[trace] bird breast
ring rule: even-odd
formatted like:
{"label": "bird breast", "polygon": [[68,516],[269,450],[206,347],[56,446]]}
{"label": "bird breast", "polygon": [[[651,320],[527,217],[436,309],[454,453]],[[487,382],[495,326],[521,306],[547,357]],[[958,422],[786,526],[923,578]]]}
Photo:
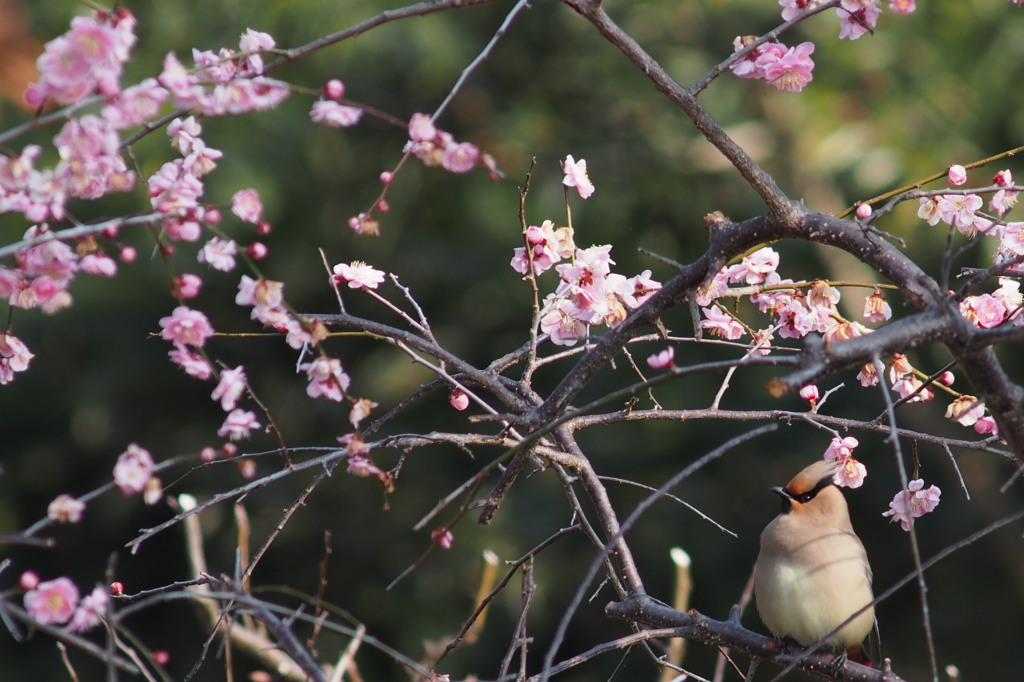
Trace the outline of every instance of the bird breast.
{"label": "bird breast", "polygon": [[[781,515],[767,526],[761,537],[761,550],[755,571],[755,597],[758,610],[764,623],[776,636],[793,638],[802,645],[807,646],[817,642],[857,611],[869,604],[873,598],[870,586],[870,570],[863,546],[852,530],[829,528],[803,523],[797,533],[792,523],[795,519],[790,515]],[[873,608],[868,608],[829,640],[830,645],[847,648],[860,644],[871,629],[874,618]]]}

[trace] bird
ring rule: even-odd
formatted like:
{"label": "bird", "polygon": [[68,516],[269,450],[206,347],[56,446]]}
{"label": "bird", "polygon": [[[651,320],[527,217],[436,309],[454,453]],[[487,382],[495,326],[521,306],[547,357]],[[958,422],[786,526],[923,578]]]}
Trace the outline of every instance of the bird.
{"label": "bird", "polygon": [[876,628],[871,585],[872,573],[863,544],[853,530],[844,494],[835,486],[834,475],[840,465],[835,461],[820,460],[804,468],[784,487],[771,488],[781,499],[781,513],[767,525],[760,537],[760,549],[754,572],[754,593],[757,610],[764,624],[778,638],[791,638],[804,647],[815,645],[826,638],[825,646],[854,661],[866,661],[863,641]]}

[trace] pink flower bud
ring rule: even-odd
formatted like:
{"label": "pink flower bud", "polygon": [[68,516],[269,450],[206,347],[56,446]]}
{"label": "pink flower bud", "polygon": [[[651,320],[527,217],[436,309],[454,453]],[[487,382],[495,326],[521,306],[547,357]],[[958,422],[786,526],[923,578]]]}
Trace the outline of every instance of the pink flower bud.
{"label": "pink flower bud", "polygon": [[947,173],[947,177],[950,184],[956,186],[963,185],[966,181],[967,177],[965,168],[961,165],[954,164],[950,166]]}
{"label": "pink flower bud", "polygon": [[206,210],[203,216],[203,220],[209,225],[214,226],[218,225],[221,221],[222,215],[219,209],[211,208]]}
{"label": "pink flower bud", "polygon": [[389,212],[390,208],[389,204],[386,200],[382,199],[376,204],[381,213],[385,213]]}
{"label": "pink flower bud", "polygon": [[170,655],[167,651],[163,650],[159,650],[152,653],[152,659],[154,663],[161,666],[165,666],[169,663],[170,659]]}
{"label": "pink flower bud", "polygon": [[244,480],[252,480],[256,474],[256,461],[252,459],[241,459],[237,461],[239,471]]}
{"label": "pink flower bud", "polygon": [[218,454],[216,449],[211,446],[206,446],[201,450],[200,455],[200,459],[204,462],[211,462],[217,459]]}
{"label": "pink flower bud", "polygon": [[951,386],[954,382],[954,377],[953,373],[947,370],[939,376],[938,381],[944,385]]}
{"label": "pink flower bud", "polygon": [[254,242],[245,249],[248,255],[255,260],[261,260],[267,256],[268,250],[267,246],[261,242]]}
{"label": "pink flower bud", "polygon": [[29,591],[36,589],[40,581],[37,574],[31,571],[26,571],[21,574],[19,581],[19,584],[22,589]]}
{"label": "pink flower bud", "polygon": [[226,457],[232,457],[236,455],[238,451],[238,448],[236,444],[231,442],[226,442],[221,449],[223,453]]}
{"label": "pink flower bud", "polygon": [[459,411],[463,411],[469,407],[469,397],[462,391],[458,389],[453,389],[449,395],[449,402],[453,408]]}
{"label": "pink flower bud", "polygon": [[381,183],[386,185],[390,184],[393,180],[394,176],[392,172],[388,171],[383,171],[379,177]]}
{"label": "pink flower bud", "polygon": [[863,203],[858,203],[856,209],[855,213],[858,219],[864,220],[870,217],[872,213],[871,205]]}
{"label": "pink flower bud", "polygon": [[339,100],[344,96],[345,88],[341,80],[337,79],[331,79],[324,85],[324,95],[330,99],[335,100]]}
{"label": "pink flower bud", "polygon": [[119,251],[119,258],[124,263],[131,263],[135,261],[137,256],[137,250],[131,246],[123,246]]}
{"label": "pink flower bud", "polygon": [[264,220],[257,221],[257,233],[262,236],[265,236],[271,233],[272,227],[269,222]]}
{"label": "pink flower bud", "polygon": [[454,536],[451,530],[444,526],[440,526],[431,533],[431,540],[443,549],[450,549],[454,540]]}
{"label": "pink flower bud", "polygon": [[647,364],[653,369],[670,369],[674,364],[674,347],[669,347],[657,353],[653,354],[647,358]]}
{"label": "pink flower bud", "polygon": [[1010,169],[1005,169],[997,172],[993,178],[993,184],[1002,187],[1009,187],[1013,185],[1012,175]]}
{"label": "pink flower bud", "polygon": [[122,582],[118,581],[113,581],[109,587],[109,591],[112,596],[123,596],[124,592],[124,586]]}
{"label": "pink flower bud", "polygon": [[820,397],[819,390],[815,385],[811,384],[800,389],[799,394],[801,398],[813,406],[817,403]]}
{"label": "pink flower bud", "polygon": [[190,273],[185,273],[175,278],[175,290],[178,295],[185,299],[195,298],[199,294],[202,284],[202,279],[197,275]]}

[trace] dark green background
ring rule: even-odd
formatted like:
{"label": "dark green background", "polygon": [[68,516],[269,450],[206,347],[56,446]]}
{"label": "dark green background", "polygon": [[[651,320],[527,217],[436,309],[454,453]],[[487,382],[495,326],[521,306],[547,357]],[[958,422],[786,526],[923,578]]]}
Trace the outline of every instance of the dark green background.
{"label": "dark green background", "polygon": [[[572,202],[578,244],[613,243],[617,271],[629,276],[649,267],[664,281],[673,273],[636,252],[639,246],[686,263],[706,248],[702,216],[717,209],[737,220],[764,212],[755,195],[653,87],[584,21],[557,2],[538,0],[519,19],[438,123],[495,155],[507,178],[492,183],[482,170],[460,177],[410,162],[394,183],[380,238],[356,238],[344,224],[367,207],[379,191],[377,175],[399,159],[405,131],[372,119],[340,132],[308,121],[309,97],[294,95],[275,111],[203,121],[205,141],[225,153],[203,199],[225,206],[236,189],[257,187],[274,228],[265,273],[286,282],[289,302],[302,311],[329,312],[336,306],[316,249],[323,248],[332,263],[360,258],[398,275],[427,312],[437,336],[448,349],[479,365],[522,344],[530,317],[528,288],[507,265],[519,240],[518,190],[534,156],[538,160],[527,210],[530,222],[565,219],[558,161],[569,154],[586,159],[597,191],[587,202]],[[799,96],[724,75],[700,101],[791,195],[830,213],[903,183],[1023,144],[1024,15],[1004,0],[954,3],[924,2],[912,17],[884,13],[876,36],[839,43],[837,19],[829,12],[801,27],[786,42],[815,40],[815,80]],[[0,390],[0,530],[15,531],[39,519],[56,493],[82,494],[108,480],[116,455],[134,440],[163,460],[210,445],[224,413],[208,398],[211,385],[190,380],[166,361],[167,344],[149,335],[173,306],[166,273],[144,229],[121,234],[141,255],[114,280],[81,277],[74,285],[75,306],[53,317],[15,310],[13,327],[36,354],[31,370]],[[374,481],[337,474],[315,492],[256,570],[256,584],[317,591],[324,531],[333,535],[326,598],[365,622],[374,636],[419,659],[423,641],[451,635],[470,612],[482,548],[514,560],[572,519],[551,473],[521,479],[490,528],[463,520],[451,552],[434,551],[422,567],[388,593],[383,588],[429,546],[428,533],[410,529],[436,502],[496,453],[437,446],[410,452],[388,506]],[[650,594],[671,597],[670,546],[684,546],[694,558],[693,606],[718,619],[738,600],[757,552],[757,534],[777,509],[768,490],[825,450],[828,434],[795,422],[708,467],[674,491],[739,535],[732,539],[674,503],[662,501],[629,534]],[[513,6],[503,2],[386,25],[282,68],[275,76],[315,90],[331,77],[342,78],[350,98],[401,117],[434,109]],[[929,572],[929,600],[940,666],[957,664],[967,679],[1015,679],[1022,668],[1015,650],[1023,635],[1024,559],[1019,525],[996,533]],[[390,2],[169,1],[125,3],[139,18],[139,40],[124,83],[155,75],[169,50],[188,63],[191,48],[233,47],[246,27],[269,31],[283,47],[296,46],[373,16]],[[180,530],[162,533],[133,557],[121,548],[139,528],[159,523],[171,512],[112,494],[91,504],[82,524],[52,530],[56,550],[1,549],[14,562],[0,577],[6,589],[28,568],[47,578],[68,574],[83,588],[102,581],[112,555],[129,593],[189,577]],[[733,35],[765,32],[778,22],[777,7],[768,1],[609,3],[609,13],[682,83],[692,83],[729,54]],[[599,473],[656,485],[742,429],[736,422],[650,422],[583,432],[579,438]],[[917,526],[924,557],[1021,506],[1020,485],[998,492],[1014,469],[991,455],[954,451],[971,494],[968,503],[945,451],[921,446],[922,476],[943,489],[943,504]],[[232,366],[242,364],[291,445],[331,446],[348,428],[342,407],[307,399],[291,353],[279,339],[212,341],[211,354]],[[913,568],[907,536],[880,516],[898,487],[893,457],[880,436],[856,433],[870,474],[865,487],[847,495],[882,590]],[[529,620],[536,666],[593,551],[581,538],[569,538],[540,555],[535,566],[538,593]],[[354,391],[389,407],[429,377],[394,349],[357,340],[331,340],[328,347],[354,376]],[[197,613],[180,602],[149,611],[130,622],[148,647],[170,651],[170,677],[183,679],[207,634]],[[909,587],[878,607],[885,651],[906,678],[925,679],[929,666],[916,594]],[[480,642],[450,657],[440,672],[493,678],[518,613],[518,579],[492,610]],[[784,277],[870,280],[871,272],[850,257],[805,243],[779,244]],[[16,646],[5,633],[0,639],[3,680],[67,680],[52,641],[43,635]],[[882,223],[929,272],[937,273],[946,236],[903,207]],[[232,301],[239,274],[208,273],[199,305],[222,331],[256,331]],[[558,659],[627,632],[624,624],[604,619],[605,588],[577,617]],[[309,479],[298,474],[245,500],[258,544]],[[774,401],[763,390],[772,370],[737,374],[721,406],[733,409],[803,409],[796,396]],[[391,433],[472,428],[440,395],[426,399],[388,429]],[[655,391],[665,408],[706,408],[723,378],[716,374],[684,378]],[[824,411],[849,418],[872,419],[884,409],[877,391],[861,390],[850,373],[821,384],[847,383]],[[80,5],[49,0],[25,8],[28,31],[43,42],[63,32]],[[211,570],[230,573],[235,562],[229,508],[205,516]],[[970,432],[947,422],[942,401],[900,409],[902,426],[968,438]],[[203,497],[242,482],[230,465],[190,475],[169,489]],[[146,209],[142,187],[130,195],[70,208],[81,221]],[[160,130],[133,149],[146,176],[174,155]],[[399,668],[365,647],[357,660],[366,678],[404,679]],[[582,400],[631,380],[621,360],[584,393]],[[565,679],[605,679],[619,659],[607,655]],[[612,497],[623,517],[645,494],[610,483]],[[678,346],[680,363],[735,356],[733,352]],[[915,350],[914,364],[931,372],[948,360],[941,348]],[[692,645],[686,664],[709,676],[715,651]],[[8,244],[26,228],[17,216],[1,216],[0,237]],[[213,652],[195,680],[224,680],[223,664]],[[652,680],[655,668],[634,653],[625,675]],[[664,321],[676,333],[691,334],[688,312],[678,309]],[[27,118],[13,102],[0,102],[3,128]],[[394,321],[361,297],[347,297],[352,310]],[[187,247],[173,257],[177,269],[203,272]],[[537,389],[553,387],[566,363],[539,372]],[[83,655],[72,654],[82,681],[102,673]],[[334,659],[341,643],[326,636],[317,646],[325,661]],[[984,265],[989,248],[982,244],[960,264]],[[970,182],[983,185],[1002,164],[972,172]],[[228,219],[224,227],[244,241],[252,232]],[[16,141],[47,143],[55,128]],[[271,439],[257,436],[246,447],[272,449]],[[1015,348],[1001,353],[1019,378]],[[268,457],[258,471],[269,474],[279,461]],[[662,345],[636,348],[639,361]],[[752,610],[743,620],[762,630]],[[391,467],[399,452],[378,460]]]}

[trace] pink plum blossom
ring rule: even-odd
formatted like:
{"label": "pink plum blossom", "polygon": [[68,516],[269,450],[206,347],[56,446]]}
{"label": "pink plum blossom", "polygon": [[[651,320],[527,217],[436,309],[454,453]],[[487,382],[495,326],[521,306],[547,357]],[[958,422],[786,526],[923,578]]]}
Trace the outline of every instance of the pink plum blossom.
{"label": "pink plum blossom", "polygon": [[876,5],[877,0],[841,0],[840,5],[836,10],[841,21],[839,37],[855,40],[874,29],[881,11]]}
{"label": "pink plum blossom", "polygon": [[437,134],[437,130],[434,125],[430,116],[424,113],[414,113],[410,119],[408,126],[409,139],[415,142],[423,142],[433,140]]}
{"label": "pink plum blossom", "polygon": [[259,52],[275,49],[276,41],[270,34],[248,28],[240,37],[239,50],[244,53],[248,53],[241,64],[240,73],[258,75],[263,74],[263,59]]}
{"label": "pink plum blossom", "polygon": [[194,116],[187,116],[189,117],[176,119],[169,124],[166,132],[171,139],[171,146],[178,150],[181,154],[186,155],[190,152],[194,141],[200,137],[202,129],[201,126]]}
{"label": "pink plum blossom", "polygon": [[83,256],[79,263],[79,271],[89,274],[106,277],[114,277],[117,273],[117,262],[113,259],[101,253],[90,253]]}
{"label": "pink plum blossom", "polygon": [[980,419],[984,416],[985,406],[983,402],[978,400],[975,396],[967,395],[961,395],[956,398],[947,408],[945,416],[958,422],[964,426],[973,426]]}
{"label": "pink plum blossom", "polygon": [[834,476],[836,484],[841,487],[857,488],[861,486],[867,473],[864,465],[853,456],[853,450],[859,445],[859,441],[853,437],[834,437],[822,457],[826,460],[839,462],[840,466]]}
{"label": "pink plum blossom", "polygon": [[259,193],[256,189],[249,188],[241,190],[235,193],[232,198],[232,212],[242,220],[254,224],[259,223],[262,218],[263,206]]}
{"label": "pink plum blossom", "polygon": [[841,462],[852,456],[854,450],[859,444],[858,439],[850,436],[844,438],[834,437],[831,441],[823,456],[824,459],[829,461],[836,460]]}
{"label": "pink plum blossom", "polygon": [[998,427],[994,418],[989,415],[985,415],[977,420],[973,426],[976,432],[983,435],[987,434],[998,435]]}
{"label": "pink plum blossom", "polygon": [[916,11],[916,0],[890,0],[889,7],[894,12],[902,14],[909,14]]}
{"label": "pink plum blossom", "polygon": [[151,455],[147,450],[132,442],[119,457],[113,471],[114,482],[125,496],[141,492],[145,489],[147,482],[151,476],[155,465]]}
{"label": "pink plum blossom", "polygon": [[199,354],[180,346],[171,350],[169,354],[171,361],[180,367],[189,375],[201,380],[208,380],[212,375],[212,369],[208,361]]}
{"label": "pink plum blossom", "polygon": [[47,507],[47,518],[58,523],[76,523],[80,521],[85,508],[85,503],[67,494],[62,494],[53,499]]}
{"label": "pink plum blossom", "polygon": [[768,276],[775,273],[780,261],[779,254],[770,247],[764,247],[742,258],[740,263],[728,267],[727,273],[729,281],[735,283],[744,283],[749,285],[765,283]]}
{"label": "pink plum blossom", "polygon": [[162,329],[161,335],[164,340],[169,341],[177,346],[187,346],[202,347],[208,338],[214,334],[214,330],[207,317],[202,312],[183,306],[178,306],[173,310],[171,315],[160,319],[159,323]]}
{"label": "pink plum blossom", "polygon": [[333,278],[336,284],[347,283],[348,287],[354,289],[364,288],[375,289],[385,280],[385,273],[373,267],[362,261],[357,260],[350,263],[343,263],[335,265],[333,269],[334,273]]}
{"label": "pink plum blossom", "polygon": [[746,332],[743,326],[731,315],[718,305],[713,306],[701,309],[705,315],[705,319],[700,322],[701,329],[707,329],[713,334],[721,336],[729,340],[736,340],[743,336]]}
{"label": "pink plum blossom", "polygon": [[568,155],[561,164],[564,175],[563,180],[563,185],[567,187],[575,187],[583,200],[587,199],[594,193],[595,188],[588,175],[586,162],[583,158],[576,162],[572,155]]}
{"label": "pink plum blossom", "polygon": [[651,355],[647,359],[647,364],[653,369],[668,369],[674,366],[674,347],[670,346],[659,352]]}
{"label": "pink plum blossom", "polygon": [[960,312],[964,317],[979,327],[984,328],[992,328],[1001,324],[1007,313],[1006,307],[996,298],[989,294],[982,294],[978,296],[967,296],[959,305]]}
{"label": "pink plum blossom", "polygon": [[472,170],[476,164],[480,154],[479,149],[474,145],[467,142],[461,143],[452,143],[445,146],[441,159],[441,166],[446,170],[453,173],[466,173]]}
{"label": "pink plum blossom", "polygon": [[778,89],[793,92],[800,92],[813,78],[814,62],[810,55],[814,52],[815,47],[814,43],[808,41],[787,49],[786,53],[777,59],[758,58],[758,63],[764,70],[764,76],[766,81]]}
{"label": "pink plum blossom", "polygon": [[815,4],[816,0],[778,0],[778,3],[782,8],[781,16],[784,21],[790,21],[799,15],[809,6]]}
{"label": "pink plum blossom", "polygon": [[[787,49],[785,45],[777,42],[767,42],[760,45],[742,58],[733,62],[729,67],[737,77],[751,79],[760,79],[765,78],[765,65],[773,63],[785,55]],[[756,36],[737,36],[733,41],[734,55],[757,40]]]}
{"label": "pink plum blossom", "polygon": [[729,267],[723,267],[710,279],[706,281],[696,289],[695,302],[700,306],[706,306],[716,299],[723,295],[728,290],[729,276]]}
{"label": "pink plum blossom", "polygon": [[115,128],[120,129],[141,125],[158,114],[162,105],[168,96],[168,92],[153,78],[146,78],[138,84],[125,89],[107,103],[101,111],[101,115],[110,122]]}
{"label": "pink plum blossom", "polygon": [[898,492],[890,503],[889,510],[882,515],[892,517],[892,521],[899,521],[903,530],[908,531],[913,527],[915,519],[933,511],[939,503],[941,491],[935,484],[924,490],[924,480],[916,479],[909,482],[908,489]]}
{"label": "pink plum blossom", "polygon": [[42,624],[57,625],[64,624],[70,620],[78,604],[79,598],[79,590],[70,579],[62,577],[49,581],[41,582],[32,590],[25,594],[24,599],[25,610],[33,619]]}
{"label": "pink plum blossom", "polygon": [[918,217],[926,221],[929,225],[934,226],[942,219],[942,213],[940,209],[943,197],[939,196],[932,196],[928,197],[922,197],[919,201]]}
{"label": "pink plum blossom", "polygon": [[260,428],[261,425],[253,412],[237,408],[229,413],[224,422],[217,432],[218,436],[222,437],[228,437],[232,440],[240,440],[248,437],[252,430]]}
{"label": "pink plum blossom", "polygon": [[26,371],[30,362],[34,356],[19,338],[7,332],[0,332],[0,385],[5,385],[14,380],[15,373]]}
{"label": "pink plum blossom", "polygon": [[366,398],[359,398],[353,402],[352,406],[349,412],[349,421],[354,428],[358,428],[359,424],[367,417],[371,414],[372,410],[378,406],[378,403]]}
{"label": "pink plum blossom", "polygon": [[587,327],[585,322],[581,320],[579,316],[587,313],[571,301],[564,299],[559,299],[545,307],[546,312],[541,318],[540,323],[542,332],[548,335],[550,340],[557,345],[573,345],[587,334]]}
{"label": "pink plum blossom", "polygon": [[235,298],[236,305],[252,306],[256,308],[269,309],[278,308],[283,302],[283,291],[284,283],[263,278],[255,280],[247,275],[242,275],[238,287],[239,291]]}
{"label": "pink plum blossom", "polygon": [[974,194],[965,195],[945,195],[940,198],[938,206],[941,218],[944,222],[955,227],[961,232],[968,236],[974,236],[975,213],[983,204],[982,198]]}
{"label": "pink plum blossom", "polygon": [[340,360],[324,356],[319,356],[311,362],[300,365],[298,369],[306,371],[309,382],[307,388],[307,394],[312,398],[323,397],[329,400],[340,402],[344,399],[344,394],[349,388],[351,381],[350,377],[343,371]]}
{"label": "pink plum blossom", "polygon": [[212,237],[199,252],[197,258],[198,262],[205,263],[217,270],[228,272],[234,269],[236,265],[236,258],[238,249],[235,241]]}
{"label": "pink plum blossom", "polygon": [[84,632],[100,624],[102,618],[106,612],[109,604],[110,598],[108,591],[98,585],[87,595],[81,599],[68,624],[69,632],[78,633]]}
{"label": "pink plum blossom", "polygon": [[246,388],[246,374],[243,366],[239,366],[233,369],[222,371],[218,384],[210,396],[214,400],[219,400],[224,411],[229,412],[235,408],[239,399]]}
{"label": "pink plum blossom", "polygon": [[357,107],[347,106],[331,100],[319,100],[312,105],[310,115],[311,120],[318,123],[323,123],[331,127],[341,128],[354,126],[359,122],[363,114],[363,110]]}
{"label": "pink plum blossom", "polygon": [[878,323],[890,319],[892,315],[892,309],[879,290],[876,290],[866,298],[862,314],[869,322]]}
{"label": "pink plum blossom", "polygon": [[193,142],[189,151],[183,160],[182,165],[183,172],[197,178],[204,176],[215,170],[218,161],[223,155],[222,151],[207,146],[203,140],[196,138]]}

